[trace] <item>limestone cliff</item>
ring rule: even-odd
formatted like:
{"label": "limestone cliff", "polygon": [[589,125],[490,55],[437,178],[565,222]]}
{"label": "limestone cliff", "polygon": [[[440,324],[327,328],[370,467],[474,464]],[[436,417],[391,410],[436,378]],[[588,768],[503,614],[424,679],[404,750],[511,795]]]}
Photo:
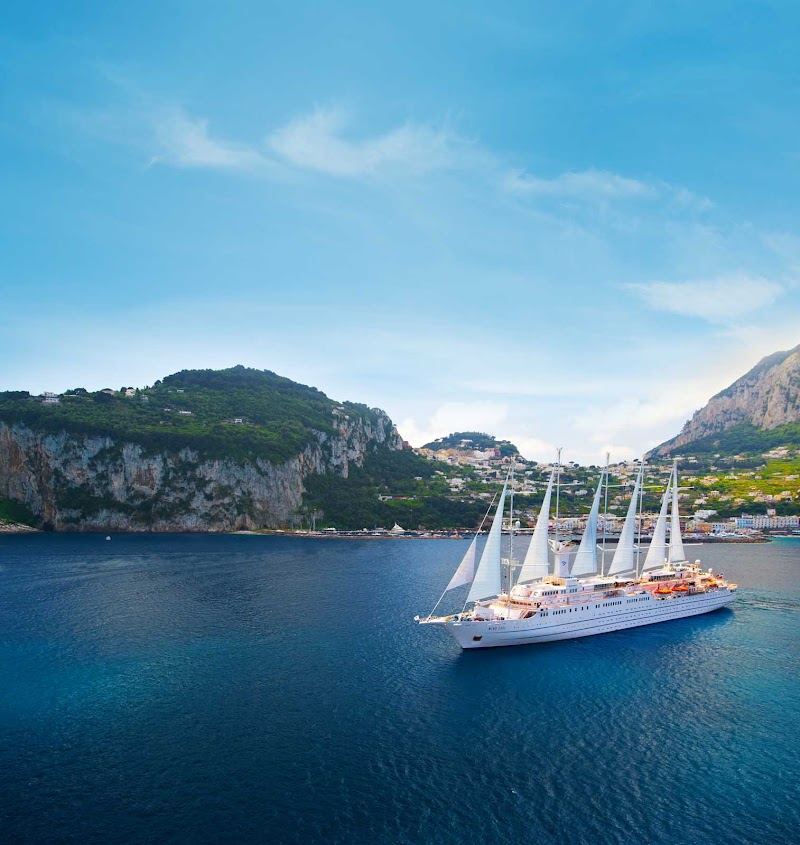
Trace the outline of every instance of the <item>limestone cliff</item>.
{"label": "limestone cliff", "polygon": [[800,420],[800,345],[791,350],[775,353],[762,359],[755,367],[727,388],[716,395],[686,423],[678,436],[658,447],[653,453],[664,455],[688,444],[747,422],[758,429],[772,429]]}
{"label": "limestone cliff", "polygon": [[368,414],[352,416],[334,415],[329,432],[315,431],[312,443],[294,457],[281,463],[256,457],[246,460],[206,456],[191,448],[157,450],[115,437],[92,434],[44,431],[24,422],[0,422],[0,497],[24,503],[46,527],[66,531],[221,531],[281,526],[291,522],[303,505],[304,481],[311,474],[332,473],[346,478],[353,464],[360,466],[371,449],[402,449],[402,442],[390,419],[382,411],[372,410]]}

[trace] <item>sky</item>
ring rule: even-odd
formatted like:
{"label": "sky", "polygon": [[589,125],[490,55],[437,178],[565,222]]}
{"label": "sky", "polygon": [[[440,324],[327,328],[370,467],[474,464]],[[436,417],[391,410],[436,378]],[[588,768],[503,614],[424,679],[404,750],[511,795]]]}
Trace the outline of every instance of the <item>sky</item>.
{"label": "sky", "polygon": [[767,354],[800,344],[800,8],[793,2],[452,2],[113,2],[10,2],[0,18],[0,389],[54,390],[147,385],[179,369],[247,364],[318,387],[332,397],[384,408],[413,446],[457,430],[482,430],[513,441],[531,459],[550,460],[561,445],[566,459],[589,463],[634,457],[675,434],[696,409]]}

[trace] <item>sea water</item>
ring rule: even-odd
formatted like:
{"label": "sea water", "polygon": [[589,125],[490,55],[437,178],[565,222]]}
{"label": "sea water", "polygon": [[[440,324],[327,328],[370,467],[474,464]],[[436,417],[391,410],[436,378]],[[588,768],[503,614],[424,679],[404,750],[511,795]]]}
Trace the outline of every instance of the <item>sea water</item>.
{"label": "sea water", "polygon": [[735,606],[699,617],[554,644],[463,652],[439,629],[414,625],[413,614],[429,611],[462,556],[466,541],[322,540],[252,536],[39,535],[0,537],[0,840],[5,843],[526,843],[791,843],[800,839],[800,541],[787,539],[761,545],[716,545],[686,550],[742,585]]}

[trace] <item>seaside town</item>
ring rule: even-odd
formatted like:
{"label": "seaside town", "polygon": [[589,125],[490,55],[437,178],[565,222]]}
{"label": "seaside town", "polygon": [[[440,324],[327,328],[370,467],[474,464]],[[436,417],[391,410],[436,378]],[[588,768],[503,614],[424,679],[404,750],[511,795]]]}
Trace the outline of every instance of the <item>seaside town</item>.
{"label": "seaside town", "polygon": [[[752,456],[714,457],[720,466],[701,457],[686,456],[680,463],[681,482],[678,497],[681,509],[681,528],[685,537],[701,542],[768,542],[771,536],[800,536],[800,471],[787,471],[800,463],[800,451],[782,447],[765,453],[756,462]],[[506,440],[486,448],[478,447],[467,436],[448,446],[451,437],[412,451],[437,464],[433,477],[446,484],[452,497],[481,499],[488,508],[513,464],[515,475],[514,533],[532,534],[545,484],[556,464],[543,464],[525,460]],[[558,519],[550,518],[549,531],[563,538],[578,538],[583,533],[601,466],[584,467],[572,462],[562,464]],[[610,477],[607,512],[600,515],[598,533],[613,545],[619,537],[640,461],[634,460],[609,465]],[[474,525],[444,530],[410,530],[396,523],[391,528],[383,527],[341,530],[333,526],[318,529],[298,527],[292,533],[327,537],[434,538],[456,538],[475,533]],[[658,505],[669,476],[671,461],[656,460],[646,466],[646,494],[637,532],[643,541],[649,541],[657,518]],[[412,499],[416,496],[380,494],[381,501]],[[486,434],[476,439],[495,440]],[[504,531],[509,531],[508,519],[504,521]]]}
{"label": "seaside town", "polygon": [[[687,536],[709,541],[720,540],[756,541],[768,539],[770,535],[800,534],[800,514],[779,512],[787,509],[800,510],[800,473],[777,468],[783,465],[796,468],[800,451],[783,447],[764,453],[757,468],[749,468],[752,459],[743,455],[726,458],[715,456],[720,466],[690,455],[681,461],[681,489],[678,495],[682,511],[681,526]],[[525,461],[511,444],[503,443],[486,448],[474,448],[470,438],[463,438],[457,442],[440,448],[423,447],[415,452],[442,465],[437,474],[445,477],[453,495],[470,494],[488,502],[513,463],[516,476],[515,495],[519,506],[515,511],[515,532],[531,533],[538,511],[530,500],[543,494],[546,481],[555,465]],[[566,537],[582,534],[600,468],[567,463],[561,467],[561,494],[562,516],[550,520],[550,531]],[[600,517],[600,531],[613,540],[619,535],[639,462],[635,460],[609,465],[612,477],[606,514]],[[671,463],[661,460],[646,468],[647,503],[660,499],[670,470]],[[657,517],[657,504],[641,514],[641,535],[649,538]],[[386,533],[409,534],[400,525]],[[729,515],[732,509],[741,510],[737,515]],[[784,482],[786,489],[776,490]]]}

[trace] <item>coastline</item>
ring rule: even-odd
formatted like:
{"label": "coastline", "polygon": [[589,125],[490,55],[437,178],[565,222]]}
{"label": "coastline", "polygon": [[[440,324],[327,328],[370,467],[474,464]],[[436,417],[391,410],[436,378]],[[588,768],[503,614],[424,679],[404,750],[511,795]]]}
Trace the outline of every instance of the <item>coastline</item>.
{"label": "coastline", "polygon": [[[393,534],[389,531],[320,531],[269,529],[224,531],[123,531],[111,528],[106,530],[86,531],[48,531],[19,523],[0,522],[0,535],[43,534],[61,534],[65,535],[88,534],[127,536],[175,534],[265,536],[321,540],[447,540],[472,539],[476,533],[472,530],[460,529],[425,532],[408,530],[401,534]],[[799,539],[790,535],[763,535],[755,537],[699,537],[687,536],[683,538],[693,545],[728,544],[760,544],[769,543],[776,539]],[[614,547],[618,542],[618,536],[606,538],[607,545]],[[643,537],[643,547],[649,546],[650,537]],[[530,536],[532,531],[523,531],[515,536]],[[574,541],[579,540],[579,536],[570,538]]]}
{"label": "coastline", "polygon": [[[440,539],[447,540],[470,539],[476,534],[471,530],[431,532],[419,532],[407,531],[403,534],[377,533],[358,531],[316,532],[273,529],[247,530],[225,532],[234,535],[247,535],[293,537],[312,539],[329,539],[351,540],[355,539],[382,540],[421,540]],[[722,544],[761,544],[770,542],[777,537],[770,536],[750,537],[715,537],[701,538],[688,536],[683,539],[689,540],[689,545]],[[608,537],[607,544],[613,547],[618,543],[619,537]],[[531,536],[532,532],[528,531],[514,536]],[[643,547],[649,546],[650,537],[642,539],[648,541],[642,543]]]}
{"label": "coastline", "polygon": [[0,522],[0,534],[13,534],[36,533],[41,533],[41,530],[36,528],[19,523],[4,522]]}

